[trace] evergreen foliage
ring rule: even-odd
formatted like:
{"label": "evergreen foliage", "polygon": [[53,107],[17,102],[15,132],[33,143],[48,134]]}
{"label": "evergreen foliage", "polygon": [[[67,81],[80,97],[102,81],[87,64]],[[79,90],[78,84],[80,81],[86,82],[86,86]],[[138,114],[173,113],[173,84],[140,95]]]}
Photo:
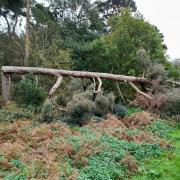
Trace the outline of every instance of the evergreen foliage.
{"label": "evergreen foliage", "polygon": [[41,105],[43,105],[42,104],[47,96],[47,94],[45,90],[42,87],[38,86],[32,78],[28,78],[23,80],[22,80],[17,84],[15,86],[13,90],[13,96],[16,103],[22,106],[26,106],[24,107],[31,106],[37,107]]}

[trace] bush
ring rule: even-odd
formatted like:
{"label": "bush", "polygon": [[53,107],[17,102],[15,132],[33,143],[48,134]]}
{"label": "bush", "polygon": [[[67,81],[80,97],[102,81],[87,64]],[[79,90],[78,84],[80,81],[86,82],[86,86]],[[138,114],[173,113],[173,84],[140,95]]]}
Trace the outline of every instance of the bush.
{"label": "bush", "polygon": [[178,120],[178,119],[180,116],[180,89],[178,88],[173,88],[164,90],[165,92],[166,90],[165,94],[167,98],[167,99],[166,103],[162,106],[160,110],[162,115],[168,116],[174,118]]}
{"label": "bush", "polygon": [[107,97],[101,94],[97,95],[97,96],[95,100],[96,110],[95,114],[98,116],[106,116],[107,112],[108,114],[109,106],[109,101]]}
{"label": "bush", "polygon": [[66,105],[72,98],[74,94],[84,93],[82,92],[84,92],[86,88],[84,87],[87,87],[87,83],[89,83],[89,81],[88,80],[74,79],[69,82],[68,80],[63,84],[64,88],[61,88],[57,96],[57,104],[61,105],[62,106],[66,106]]}
{"label": "bush", "polygon": [[113,108],[113,113],[117,115],[118,117],[123,118],[127,115],[127,111],[128,112],[126,107],[119,103],[120,104],[115,104]]}
{"label": "bush", "polygon": [[103,92],[99,93],[96,97],[95,95],[91,89],[91,84],[87,89],[87,91],[80,93],[76,94],[77,92],[74,94],[72,100],[70,100],[67,104],[66,109],[67,107],[67,115],[69,115],[72,117],[70,118],[72,123],[75,124],[81,125],[85,123],[85,121],[89,120],[91,118],[98,121],[103,119],[99,118],[102,117],[104,118],[107,114],[108,112],[112,112],[115,99],[114,95],[111,93],[104,95]]}
{"label": "bush", "polygon": [[[72,80],[66,89],[66,91],[61,91],[66,93],[62,93],[56,97],[56,103],[54,100],[45,102],[41,110],[41,113],[39,117],[39,121],[44,122],[50,122],[54,120],[59,120],[78,125],[80,125],[80,126],[84,124],[89,120],[93,118],[93,120],[100,121],[104,118],[105,118],[108,112],[113,113],[113,110],[115,101],[115,97],[113,93],[105,94],[102,91],[96,95],[93,91],[94,89],[94,84],[86,85],[90,82],[86,81],[77,80],[78,81]],[[121,115],[117,114],[119,116],[124,117],[126,113],[126,108],[123,106],[121,106]],[[64,106],[67,108],[59,108],[59,106]]]}
{"label": "bush", "polygon": [[102,92],[98,94],[95,99],[96,110],[95,115],[102,117],[105,117],[109,111],[110,112],[112,113],[115,100],[115,97],[113,93],[110,93],[106,95],[102,94],[104,93]]}
{"label": "bush", "polygon": [[95,109],[95,105],[93,101],[92,100],[93,96],[92,92],[87,92],[89,91],[73,95],[73,99],[68,102],[66,108],[67,106],[67,113],[70,114],[74,121],[74,123],[81,125],[84,123],[86,117],[90,115],[94,114]]}
{"label": "bush", "polygon": [[150,77],[156,77],[158,75],[164,75],[165,73],[165,67],[161,64],[156,64],[152,66],[150,70]]}
{"label": "bush", "polygon": [[25,80],[21,80],[19,84],[15,85],[14,92],[13,90],[13,95],[14,99],[18,105],[27,107],[28,105],[36,107],[41,105],[45,99],[47,95],[46,91],[41,87],[37,86],[33,79],[23,79]]}
{"label": "bush", "polygon": [[54,119],[55,121],[56,115],[56,107],[53,102],[52,100],[47,99],[43,105],[41,111],[40,116],[39,114],[38,120],[41,122],[46,122],[48,123],[53,121]]}

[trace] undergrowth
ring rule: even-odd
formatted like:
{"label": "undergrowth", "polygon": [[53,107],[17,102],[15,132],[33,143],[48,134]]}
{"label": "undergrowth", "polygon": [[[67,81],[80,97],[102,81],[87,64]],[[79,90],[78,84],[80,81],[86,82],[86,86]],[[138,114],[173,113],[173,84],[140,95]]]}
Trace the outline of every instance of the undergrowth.
{"label": "undergrowth", "polygon": [[28,120],[26,119],[31,119],[33,118],[33,114],[31,110],[30,112],[30,110],[17,107],[16,106],[16,105],[12,103],[13,104],[10,104],[6,107],[1,108],[0,111],[0,122],[13,122],[19,119],[23,120],[22,119]]}
{"label": "undergrowth", "polygon": [[36,179],[54,179],[91,180],[115,180],[129,178],[138,172],[140,172],[140,168],[143,168],[142,164],[149,159],[161,157],[168,152],[170,153],[173,149],[166,139],[168,134],[172,129],[165,121],[159,120],[152,114],[138,111],[129,114],[129,116],[120,120],[115,116],[109,115],[106,120],[99,122],[91,122],[85,126],[81,127],[77,126],[70,126],[65,123],[59,122],[45,124],[35,124],[31,121],[26,121],[18,120],[12,123],[5,123],[1,124],[0,133],[0,178],[9,180]]}
{"label": "undergrowth", "polygon": [[175,151],[166,153],[156,159],[152,158],[147,159],[145,162],[140,165],[138,172],[132,179],[133,180],[147,180],[145,179],[152,180],[157,179],[162,180],[166,179],[167,180],[176,180],[180,179],[180,173],[179,175],[180,165],[180,138],[179,140],[180,134],[180,130],[178,127],[177,129],[172,131],[169,135],[169,139],[173,145],[174,146],[174,150]]}

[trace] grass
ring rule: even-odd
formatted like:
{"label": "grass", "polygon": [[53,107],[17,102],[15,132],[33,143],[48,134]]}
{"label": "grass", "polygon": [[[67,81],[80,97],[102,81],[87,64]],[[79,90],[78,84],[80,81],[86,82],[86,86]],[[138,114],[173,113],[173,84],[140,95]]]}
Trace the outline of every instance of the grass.
{"label": "grass", "polygon": [[157,159],[150,159],[146,161],[140,169],[139,175],[136,176],[131,179],[134,180],[152,180],[156,179],[163,180],[179,180],[180,178],[180,130],[179,128],[177,129],[172,131],[172,132],[170,135],[170,140],[175,149],[174,152],[175,153],[167,153],[163,156]]}

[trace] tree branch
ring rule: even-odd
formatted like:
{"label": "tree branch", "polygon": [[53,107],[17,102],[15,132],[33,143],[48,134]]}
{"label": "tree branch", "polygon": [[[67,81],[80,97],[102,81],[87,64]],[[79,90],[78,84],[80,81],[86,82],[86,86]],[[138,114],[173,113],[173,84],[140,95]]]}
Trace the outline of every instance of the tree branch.
{"label": "tree branch", "polygon": [[61,76],[59,76],[56,82],[52,88],[51,89],[48,95],[48,97],[50,97],[54,94],[57,89],[61,84],[63,77]]}
{"label": "tree branch", "polygon": [[18,16],[16,14],[15,22],[13,26],[13,32],[12,32],[15,37],[16,34],[16,28],[18,21]]}
{"label": "tree branch", "polygon": [[10,37],[11,33],[11,27],[7,17],[6,14],[3,14],[3,18],[4,17],[7,24],[8,34]]}
{"label": "tree branch", "polygon": [[123,96],[123,95],[118,83],[117,84],[117,89],[120,95],[122,100],[123,100],[124,104],[126,102],[124,97]]}
{"label": "tree branch", "polygon": [[180,86],[180,82],[170,80],[166,80],[165,83],[169,83],[174,84]]}
{"label": "tree branch", "polygon": [[151,100],[153,98],[147,94],[143,92],[136,86],[131,82],[128,83],[132,86],[130,87],[133,87],[136,91],[136,92],[142,95]]}
{"label": "tree branch", "polygon": [[102,85],[102,81],[101,81],[100,77],[97,77],[97,78],[99,82],[98,88],[95,92],[94,90],[94,93],[99,93],[101,90]]}

